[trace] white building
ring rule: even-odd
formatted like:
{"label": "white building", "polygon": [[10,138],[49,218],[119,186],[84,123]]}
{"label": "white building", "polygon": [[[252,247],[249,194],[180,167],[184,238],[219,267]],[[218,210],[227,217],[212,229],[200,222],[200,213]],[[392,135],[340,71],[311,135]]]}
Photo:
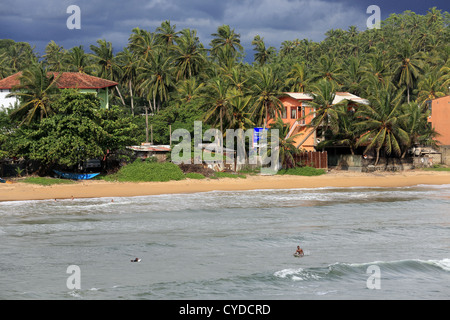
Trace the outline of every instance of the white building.
{"label": "white building", "polygon": [[9,89],[1,89],[0,87],[0,110],[2,110],[13,107],[15,104],[17,100],[15,97],[11,97],[7,98],[6,96],[11,92]]}

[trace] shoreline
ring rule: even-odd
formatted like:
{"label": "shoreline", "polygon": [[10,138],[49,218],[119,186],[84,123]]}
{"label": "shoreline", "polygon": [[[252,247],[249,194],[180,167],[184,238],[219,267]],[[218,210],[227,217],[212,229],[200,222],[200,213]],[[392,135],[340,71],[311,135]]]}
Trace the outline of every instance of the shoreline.
{"label": "shoreline", "polygon": [[92,198],[108,198],[171,194],[182,194],[215,191],[241,191],[271,189],[304,189],[329,187],[334,188],[363,187],[407,187],[419,185],[441,185],[450,184],[450,172],[413,170],[392,173],[388,172],[364,173],[333,170],[321,176],[301,176],[285,175],[263,176],[247,176],[247,178],[230,178],[195,180],[189,179],[179,181],[157,182],[110,182],[99,180],[92,180],[82,181],[71,184],[44,186],[20,182],[15,182],[11,184],[0,184],[0,202],[13,201],[67,199]]}

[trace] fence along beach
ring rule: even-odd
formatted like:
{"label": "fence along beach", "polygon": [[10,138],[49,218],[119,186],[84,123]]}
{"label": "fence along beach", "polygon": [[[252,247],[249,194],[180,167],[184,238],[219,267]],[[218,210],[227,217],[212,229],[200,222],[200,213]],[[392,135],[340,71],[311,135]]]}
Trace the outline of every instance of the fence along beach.
{"label": "fence along beach", "polygon": [[15,182],[11,184],[0,184],[0,201],[13,201],[34,200],[84,198],[119,197],[125,197],[166,194],[191,193],[214,191],[235,191],[267,189],[327,188],[356,187],[386,187],[390,188],[420,185],[441,185],[450,184],[450,172],[443,172],[415,170],[391,173],[386,172],[364,173],[332,170],[326,174],[319,176],[293,176],[283,175],[263,176],[259,175],[236,179],[225,178],[217,179],[192,180],[188,179],[179,181],[157,182],[110,182],[98,180],[82,181],[71,184],[43,186],[19,182]]}

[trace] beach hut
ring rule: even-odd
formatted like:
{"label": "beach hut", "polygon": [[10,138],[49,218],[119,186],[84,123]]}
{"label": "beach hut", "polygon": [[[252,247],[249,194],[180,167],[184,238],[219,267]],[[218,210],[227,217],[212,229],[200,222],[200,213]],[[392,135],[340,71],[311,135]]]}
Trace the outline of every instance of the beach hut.
{"label": "beach hut", "polygon": [[167,154],[171,152],[171,148],[170,145],[153,145],[149,143],[142,143],[141,145],[135,146],[128,146],[127,148],[135,152],[138,158],[145,159],[152,157],[156,158],[158,162],[165,162],[167,159]]}

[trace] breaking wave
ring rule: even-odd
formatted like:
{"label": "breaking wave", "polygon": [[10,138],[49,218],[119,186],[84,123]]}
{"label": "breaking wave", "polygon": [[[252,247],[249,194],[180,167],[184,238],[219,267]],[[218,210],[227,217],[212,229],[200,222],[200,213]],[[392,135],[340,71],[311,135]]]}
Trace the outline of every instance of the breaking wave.
{"label": "breaking wave", "polygon": [[278,278],[287,279],[294,281],[311,281],[324,279],[329,280],[338,280],[344,278],[356,278],[360,280],[361,276],[367,278],[369,266],[375,265],[379,267],[381,274],[385,276],[395,275],[411,276],[411,274],[433,274],[445,272],[450,272],[450,259],[446,258],[441,260],[415,260],[383,261],[377,261],[365,263],[334,263],[326,267],[310,268],[289,268],[276,271],[273,275]]}

